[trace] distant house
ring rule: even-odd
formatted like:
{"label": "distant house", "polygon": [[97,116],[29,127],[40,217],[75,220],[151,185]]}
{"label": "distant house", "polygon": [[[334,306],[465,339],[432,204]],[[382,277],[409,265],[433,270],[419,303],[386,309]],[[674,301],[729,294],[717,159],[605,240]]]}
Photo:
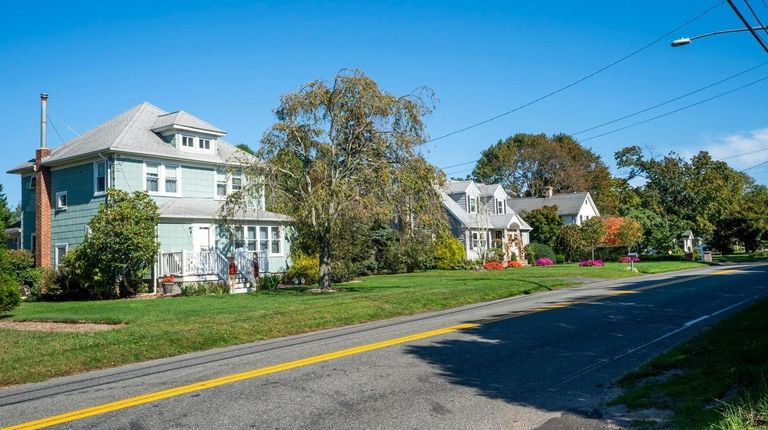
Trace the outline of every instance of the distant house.
{"label": "distant house", "polygon": [[[260,272],[280,272],[285,270],[290,246],[286,229],[290,220],[288,216],[265,210],[263,196],[223,225],[219,212],[228,195],[241,189],[247,180],[241,169],[252,157],[222,139],[227,132],[185,111],[168,112],[145,102],[55,148],[46,148],[44,136],[34,158],[8,171],[20,175],[23,214],[16,236],[19,247],[34,251],[37,266],[56,268],[69,250],[83,242],[88,232],[87,224],[105,201],[107,189],[114,188],[128,192],[146,191],[159,206],[160,221],[156,231],[149,231],[147,235],[155,235],[161,247],[154,270],[155,279],[172,274],[180,281],[224,281],[228,278],[229,258],[235,256],[239,286],[245,287],[255,281],[254,268],[258,264]],[[47,95],[42,99],[44,119]],[[45,136],[45,122],[40,135]]]}
{"label": "distant house", "polygon": [[6,247],[13,250],[21,248],[21,220],[9,225],[4,231],[6,238]]}
{"label": "distant house", "polygon": [[525,261],[524,248],[529,242],[529,235],[531,228],[508,204],[508,196],[499,184],[488,185],[471,181],[449,181],[441,192],[444,208],[447,214],[453,235],[464,244],[467,258],[471,260],[480,259],[493,248],[502,250],[507,262],[514,252],[516,261]]}
{"label": "distant house", "polygon": [[558,214],[563,220],[565,224],[575,224],[580,225],[585,221],[593,217],[599,217],[600,213],[593,200],[589,192],[581,192],[565,194],[553,194],[552,187],[547,187],[544,197],[526,198],[508,198],[506,201],[507,206],[523,216],[532,210],[541,208],[545,206],[557,206]]}

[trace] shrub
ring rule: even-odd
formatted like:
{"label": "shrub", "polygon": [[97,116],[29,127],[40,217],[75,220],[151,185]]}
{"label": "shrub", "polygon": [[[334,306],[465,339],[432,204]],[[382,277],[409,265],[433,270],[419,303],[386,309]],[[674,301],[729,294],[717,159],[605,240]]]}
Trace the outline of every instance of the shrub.
{"label": "shrub", "polygon": [[479,264],[477,261],[468,260],[466,259],[462,259],[454,268],[454,270],[474,270],[478,268]]}
{"label": "shrub", "polygon": [[491,249],[490,249],[488,254],[489,258],[489,261],[495,261],[502,262],[504,259],[504,253],[503,249],[499,248],[493,248]]}
{"label": "shrub", "polygon": [[486,262],[483,266],[484,269],[489,270],[503,270],[504,268],[504,264],[500,262],[496,261],[488,261],[490,262]]}
{"label": "shrub", "polygon": [[292,259],[292,263],[286,272],[284,277],[287,283],[291,283],[312,284],[317,283],[319,271],[319,255],[309,255],[305,254],[300,251],[295,251]]}
{"label": "shrub", "polygon": [[539,266],[550,266],[554,265],[554,263],[552,259],[548,258],[539,258],[537,259],[536,260],[536,265]]}
{"label": "shrub", "polygon": [[635,256],[623,256],[618,258],[618,262],[621,263],[638,263],[641,261],[639,257]]}
{"label": "shrub", "polygon": [[554,262],[555,258],[555,254],[553,250],[549,246],[535,242],[531,242],[530,244],[525,247],[525,251],[528,256],[530,262],[534,263],[537,259],[542,258],[546,258]]}
{"label": "shrub", "polygon": [[277,275],[262,275],[258,280],[257,285],[257,289],[262,290],[276,290],[279,285],[281,280],[281,276]]}
{"label": "shrub", "polygon": [[514,252],[510,252],[509,261],[517,261],[517,254]]}
{"label": "shrub", "polygon": [[565,262],[565,256],[561,254],[557,254],[555,257],[555,260],[556,264],[564,264]]}
{"label": "shrub", "polygon": [[523,266],[522,263],[521,263],[517,261],[510,261],[507,265],[506,269],[513,268],[520,268]]}
{"label": "shrub", "polygon": [[465,258],[465,254],[464,245],[457,239],[448,235],[444,235],[435,242],[434,257],[434,267],[443,270],[453,270],[461,268]]}
{"label": "shrub", "polygon": [[20,286],[14,277],[6,273],[0,274],[0,314],[7,312],[18,306],[21,300],[20,290]]}
{"label": "shrub", "polygon": [[580,261],[579,266],[582,267],[603,267],[605,263],[601,260],[597,259],[593,260],[589,259],[588,260],[584,260]]}
{"label": "shrub", "polygon": [[181,286],[181,296],[192,296],[215,295],[229,294],[230,292],[229,286],[225,283],[189,283]]}
{"label": "shrub", "polygon": [[331,283],[341,283],[350,281],[361,272],[361,268],[359,264],[348,260],[343,260],[339,261],[332,261],[331,266]]}

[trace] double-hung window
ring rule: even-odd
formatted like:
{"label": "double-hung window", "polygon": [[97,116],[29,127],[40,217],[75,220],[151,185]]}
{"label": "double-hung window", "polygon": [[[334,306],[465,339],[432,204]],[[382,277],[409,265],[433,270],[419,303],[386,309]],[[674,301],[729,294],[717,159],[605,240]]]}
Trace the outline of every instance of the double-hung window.
{"label": "double-hung window", "polygon": [[472,213],[476,213],[477,211],[477,198],[475,197],[469,197],[469,212]]}
{"label": "double-hung window", "polygon": [[105,193],[107,188],[107,164],[106,160],[102,161],[94,162],[94,194],[98,194]]}
{"label": "double-hung window", "polygon": [[55,202],[56,200],[56,209],[59,210],[66,210],[67,208],[67,191],[63,191],[61,192],[57,192],[55,196],[56,197]]}
{"label": "double-hung window", "polygon": [[221,170],[217,170],[216,175],[216,198],[225,198],[227,194],[227,176],[226,172]]}
{"label": "double-hung window", "polygon": [[171,194],[176,194],[178,189],[178,170],[177,166],[167,165],[165,167],[164,183],[165,181],[165,192]]}
{"label": "double-hung window", "polygon": [[281,234],[280,227],[271,227],[271,245],[270,254],[281,254]]}
{"label": "double-hung window", "polygon": [[68,244],[56,244],[55,247],[54,264],[54,268],[58,268],[58,267],[63,261],[64,257],[68,251]]}
{"label": "double-hung window", "polygon": [[259,252],[264,254],[268,253],[269,247],[269,232],[270,228],[263,226],[259,228]]}
{"label": "double-hung window", "polygon": [[215,190],[217,199],[224,199],[228,195],[234,192],[240,191],[243,187],[244,179],[242,172],[233,172],[230,174],[223,170],[217,170],[215,176]]}
{"label": "double-hung window", "polygon": [[190,136],[182,135],[181,138],[181,143],[182,147],[194,148],[194,137]]}
{"label": "double-hung window", "polygon": [[151,194],[173,196],[179,196],[181,192],[181,167],[177,165],[146,161],[145,164],[145,190]]}
{"label": "double-hung window", "polygon": [[496,204],[497,214],[503,214],[504,212],[504,201],[502,200],[496,200]]}
{"label": "double-hung window", "polygon": [[248,251],[255,252],[257,251],[258,244],[257,235],[257,227],[251,226],[247,226],[247,239],[246,243]]}
{"label": "double-hung window", "polygon": [[210,139],[200,138],[198,138],[199,146],[200,149],[206,150],[210,150]]}
{"label": "double-hung window", "polygon": [[147,192],[151,193],[155,192],[156,194],[159,190],[159,177],[160,163],[148,162],[146,164],[146,188]]}
{"label": "double-hung window", "polygon": [[238,237],[244,234],[245,238],[242,242],[242,246],[246,247],[249,252],[257,252],[261,255],[282,255],[282,234],[280,226],[245,226],[243,230],[238,229]]}

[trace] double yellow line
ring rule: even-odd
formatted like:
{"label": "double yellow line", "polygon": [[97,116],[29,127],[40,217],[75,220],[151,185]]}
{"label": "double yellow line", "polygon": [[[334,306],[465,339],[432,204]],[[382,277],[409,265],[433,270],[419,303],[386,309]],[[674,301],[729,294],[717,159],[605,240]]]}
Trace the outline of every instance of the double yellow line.
{"label": "double yellow line", "polygon": [[[618,290],[612,291],[603,296],[581,300],[559,302],[534,308],[528,311],[488,319],[472,323],[461,324],[341,350],[225,376],[156,392],[98,405],[2,428],[0,430],[28,430],[44,428],[111,412],[181,395],[208,389],[236,382],[255,378],[292,369],[337,359],[366,352],[468,329],[479,327],[480,325],[509,319],[528,314],[563,308],[577,304],[591,302],[617,296],[636,293],[640,291],[686,282],[709,276],[703,275],[691,278],[674,280],[639,288],[635,290]],[[712,273],[717,275],[731,273],[738,269],[727,269]]]}

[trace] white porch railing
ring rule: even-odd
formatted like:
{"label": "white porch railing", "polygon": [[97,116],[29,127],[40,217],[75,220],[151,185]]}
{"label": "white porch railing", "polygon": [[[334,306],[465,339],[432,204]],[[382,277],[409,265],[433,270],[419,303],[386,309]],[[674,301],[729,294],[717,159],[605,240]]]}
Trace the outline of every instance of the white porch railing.
{"label": "white porch railing", "polygon": [[[158,276],[170,275],[181,276],[196,276],[215,275],[224,282],[228,279],[229,261],[227,257],[217,250],[208,251],[189,251],[161,252],[158,257]],[[244,278],[251,282],[255,282],[255,269],[254,260],[258,259],[258,274],[270,273],[268,257],[240,248],[234,254],[238,278]]]}

